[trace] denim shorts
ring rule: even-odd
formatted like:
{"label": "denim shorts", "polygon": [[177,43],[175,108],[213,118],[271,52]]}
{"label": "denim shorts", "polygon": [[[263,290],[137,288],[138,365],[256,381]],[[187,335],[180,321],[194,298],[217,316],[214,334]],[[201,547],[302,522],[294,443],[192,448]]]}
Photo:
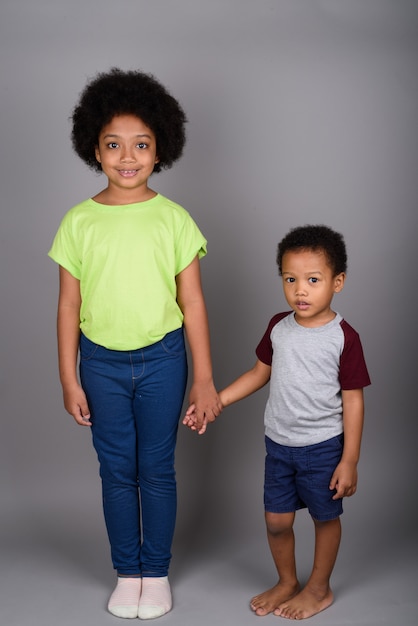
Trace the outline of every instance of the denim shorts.
{"label": "denim shorts", "polygon": [[341,459],[343,448],[343,433],[323,442],[305,447],[291,447],[278,444],[265,436],[266,450],[264,494],[265,511],[273,513],[285,513],[294,512],[299,509],[308,508],[310,515],[318,521],[327,521],[338,518],[343,512],[342,499],[332,500],[336,490],[330,490],[329,485],[334,471]]}

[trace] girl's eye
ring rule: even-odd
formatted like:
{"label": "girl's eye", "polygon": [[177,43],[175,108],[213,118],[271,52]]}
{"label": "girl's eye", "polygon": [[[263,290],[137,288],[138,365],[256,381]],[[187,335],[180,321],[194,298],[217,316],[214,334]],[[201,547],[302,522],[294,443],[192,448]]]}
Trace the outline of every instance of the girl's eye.
{"label": "girl's eye", "polygon": [[310,279],[309,277],[309,282],[313,283],[317,283],[318,282],[318,278],[316,277],[311,277]]}
{"label": "girl's eye", "polygon": [[140,149],[144,149],[147,148],[147,144],[142,142],[138,144],[137,143],[137,147]]}
{"label": "girl's eye", "polygon": [[108,144],[108,148],[113,149],[117,148],[118,146],[119,145],[115,142],[111,142]]}

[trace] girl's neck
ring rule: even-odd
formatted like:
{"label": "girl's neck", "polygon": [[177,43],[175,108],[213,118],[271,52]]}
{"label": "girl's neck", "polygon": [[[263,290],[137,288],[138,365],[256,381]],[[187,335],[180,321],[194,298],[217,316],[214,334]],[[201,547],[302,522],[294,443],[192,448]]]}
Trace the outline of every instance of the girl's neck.
{"label": "girl's neck", "polygon": [[130,190],[116,190],[110,187],[107,187],[93,197],[93,200],[101,204],[112,206],[133,204],[147,201],[155,197],[158,194],[153,190],[147,187],[145,190],[135,190],[135,194]]}

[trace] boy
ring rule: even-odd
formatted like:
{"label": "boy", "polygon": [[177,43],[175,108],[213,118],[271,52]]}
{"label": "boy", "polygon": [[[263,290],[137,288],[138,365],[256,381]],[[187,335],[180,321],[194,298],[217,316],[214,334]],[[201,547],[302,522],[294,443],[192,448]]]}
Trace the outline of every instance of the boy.
{"label": "boy", "polygon": [[[226,406],[247,396],[264,386],[270,379],[270,392],[265,412],[266,457],[264,499],[268,541],[279,578],[277,585],[251,599],[251,608],[259,617],[271,613],[290,619],[308,618],[327,608],[334,601],[329,581],[337,556],[341,534],[342,497],[355,494],[364,414],[363,390],[370,382],[358,333],[339,315],[331,309],[333,294],[342,291],[345,282],[347,257],[343,237],[326,226],[310,225],[292,229],[278,245],[277,261],[285,297],[292,311],[278,314],[273,317],[256,351],[258,359],[255,366],[219,393],[222,405]],[[305,587],[301,589],[296,575],[294,527],[295,511],[307,507],[315,525],[315,553],[312,571]],[[205,431],[206,423],[199,429],[191,405],[182,423],[201,433]]]}

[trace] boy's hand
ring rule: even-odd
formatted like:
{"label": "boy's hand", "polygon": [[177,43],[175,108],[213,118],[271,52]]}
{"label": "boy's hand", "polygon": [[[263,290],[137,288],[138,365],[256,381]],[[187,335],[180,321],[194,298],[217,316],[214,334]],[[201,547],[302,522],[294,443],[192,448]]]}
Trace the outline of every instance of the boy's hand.
{"label": "boy's hand", "polygon": [[357,464],[345,461],[341,461],[335,470],[330,483],[329,488],[332,490],[336,489],[336,492],[332,499],[334,500],[354,495],[357,488]]}

